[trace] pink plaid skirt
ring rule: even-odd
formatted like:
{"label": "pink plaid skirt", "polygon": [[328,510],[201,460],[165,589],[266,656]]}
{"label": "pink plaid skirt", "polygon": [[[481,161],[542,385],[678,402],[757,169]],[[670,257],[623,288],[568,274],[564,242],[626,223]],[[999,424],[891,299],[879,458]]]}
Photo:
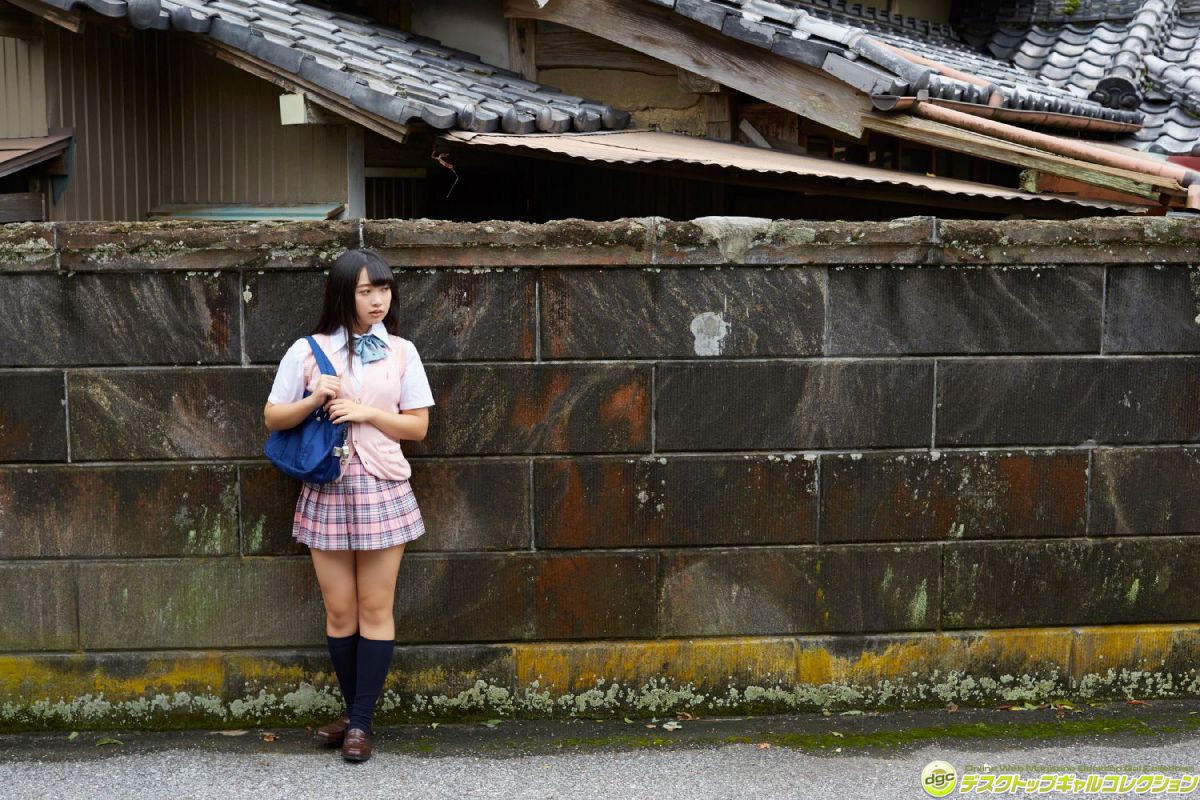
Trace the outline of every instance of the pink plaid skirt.
{"label": "pink plaid skirt", "polygon": [[409,480],[381,480],[368,473],[355,453],[345,464],[340,478],[325,484],[305,482],[297,502],[293,525],[293,538],[311,548],[322,550],[370,550],[387,548],[413,540],[425,533],[423,519]]}

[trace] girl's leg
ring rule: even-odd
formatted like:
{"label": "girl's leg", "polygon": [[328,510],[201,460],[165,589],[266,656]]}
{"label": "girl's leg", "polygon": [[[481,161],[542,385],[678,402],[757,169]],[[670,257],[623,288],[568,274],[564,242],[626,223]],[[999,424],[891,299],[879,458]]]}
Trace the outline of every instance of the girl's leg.
{"label": "girl's leg", "polygon": [[358,651],[357,691],[350,713],[349,729],[357,728],[369,732],[376,703],[383,687],[394,650],[395,631],[393,613],[393,604],[398,572],[404,550],[404,544],[386,549],[356,552],[356,575],[359,640]]}
{"label": "girl's leg", "polygon": [[355,570],[356,561],[354,551],[326,551],[311,549],[314,566],[323,597],[326,610],[326,624],[327,644],[346,706],[347,717],[357,692],[357,655],[359,638],[356,577]]}

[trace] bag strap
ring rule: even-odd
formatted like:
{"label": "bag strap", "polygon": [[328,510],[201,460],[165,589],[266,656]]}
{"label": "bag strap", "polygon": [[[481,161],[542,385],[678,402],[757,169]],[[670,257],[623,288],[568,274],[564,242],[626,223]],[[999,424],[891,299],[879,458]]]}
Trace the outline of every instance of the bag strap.
{"label": "bag strap", "polygon": [[313,336],[310,335],[305,337],[309,344],[313,352],[316,363],[322,374],[332,376],[336,376],[336,371],[324,352]]}

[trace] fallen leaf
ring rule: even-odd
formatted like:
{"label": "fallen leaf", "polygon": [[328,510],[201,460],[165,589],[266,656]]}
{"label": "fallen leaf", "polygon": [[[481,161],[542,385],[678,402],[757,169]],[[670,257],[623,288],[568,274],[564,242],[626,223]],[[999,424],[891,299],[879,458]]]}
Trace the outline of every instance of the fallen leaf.
{"label": "fallen leaf", "polygon": [[249,731],[242,729],[238,729],[234,730],[224,730],[217,732],[221,735],[234,737],[235,736],[241,736],[246,735]]}
{"label": "fallen leaf", "polygon": [[664,722],[662,726],[664,730],[674,731],[682,727],[679,722],[672,720],[670,721]]}
{"label": "fallen leaf", "polygon": [[123,743],[119,740],[109,737],[101,737],[95,741],[95,746],[116,745],[122,745]]}
{"label": "fallen leaf", "polygon": [[687,721],[697,719],[694,715],[688,712],[679,712],[676,716],[677,719]]}
{"label": "fallen leaf", "polygon": [[482,724],[490,728],[494,728],[503,721],[499,719],[488,719],[490,720],[483,721]]}
{"label": "fallen leaf", "polygon": [[440,722],[433,722],[429,724],[431,728],[435,729],[439,726]]}
{"label": "fallen leaf", "polygon": [[1139,700],[1128,700],[1127,703],[1129,705],[1146,705],[1145,701]]}
{"label": "fallen leaf", "polygon": [[822,711],[822,715],[826,717],[832,716],[832,712],[826,709]]}
{"label": "fallen leaf", "polygon": [[625,723],[629,723],[632,724],[633,720],[627,717],[624,717],[623,719]]}
{"label": "fallen leaf", "polygon": [[769,742],[761,742],[757,744],[757,749],[770,749],[771,745]]}
{"label": "fallen leaf", "polygon": [[261,734],[261,738],[265,741],[269,742],[273,742],[278,739],[278,735],[272,732],[266,731]]}
{"label": "fallen leaf", "polygon": [[831,733],[834,737],[844,738],[844,734],[835,731]]}
{"label": "fallen leaf", "polygon": [[863,715],[864,711],[854,709],[841,712],[841,716],[852,716]]}
{"label": "fallen leaf", "polygon": [[842,752],[842,748],[840,747],[836,747],[838,748],[835,748],[834,752],[838,752],[838,753]]}
{"label": "fallen leaf", "polygon": [[946,710],[951,713],[954,713],[958,711],[958,707],[955,703],[951,702],[946,706]]}
{"label": "fallen leaf", "polygon": [[79,733],[76,731],[72,731],[67,737],[68,740],[74,740],[79,737]]}
{"label": "fallen leaf", "polygon": [[656,724],[652,723],[647,723],[644,727],[651,728],[655,728],[659,727]]}

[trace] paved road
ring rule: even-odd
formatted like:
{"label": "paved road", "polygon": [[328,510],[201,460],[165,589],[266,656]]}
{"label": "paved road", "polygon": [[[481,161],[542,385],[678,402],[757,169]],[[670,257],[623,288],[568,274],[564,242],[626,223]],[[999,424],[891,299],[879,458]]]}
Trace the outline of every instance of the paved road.
{"label": "paved road", "polygon": [[[503,722],[493,725],[390,726],[378,733],[376,758],[363,765],[344,764],[337,752],[309,745],[307,731],[297,730],[250,731],[234,737],[211,732],[144,733],[140,732],[57,734],[0,737],[0,795],[11,800],[141,798],[505,798],[670,799],[717,798],[922,798],[918,780],[924,764],[940,758],[960,770],[1015,771],[1027,778],[1045,772],[1200,773],[1200,702],[1163,702],[1141,706],[1113,705],[1059,718],[1052,710],[917,712],[822,717],[814,715],[681,721],[679,729],[645,728],[646,721]],[[1044,796],[1096,797],[1100,794],[1049,794]],[[97,744],[107,735],[122,744]]]}

